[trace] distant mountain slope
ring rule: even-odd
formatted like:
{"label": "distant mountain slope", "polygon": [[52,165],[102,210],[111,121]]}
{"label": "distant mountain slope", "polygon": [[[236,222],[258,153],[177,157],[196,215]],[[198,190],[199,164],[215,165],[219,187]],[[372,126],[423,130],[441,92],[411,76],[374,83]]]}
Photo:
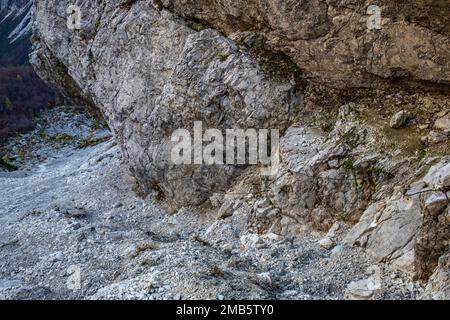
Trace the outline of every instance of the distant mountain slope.
{"label": "distant mountain slope", "polygon": [[37,75],[28,63],[31,46],[31,37],[32,25],[31,16],[32,0],[0,0],[0,143],[10,135],[16,132],[23,132],[34,127],[33,117],[44,109],[51,108],[55,105],[62,102],[61,97],[46,85]]}
{"label": "distant mountain slope", "polygon": [[32,27],[31,18],[31,14],[32,0],[0,0],[0,65],[23,64],[28,63],[28,55],[31,48],[31,44],[30,40]]}

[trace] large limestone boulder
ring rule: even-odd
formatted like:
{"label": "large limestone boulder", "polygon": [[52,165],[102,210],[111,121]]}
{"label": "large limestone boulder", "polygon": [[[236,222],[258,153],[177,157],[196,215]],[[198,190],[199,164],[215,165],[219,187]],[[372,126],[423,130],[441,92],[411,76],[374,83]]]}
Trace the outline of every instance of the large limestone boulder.
{"label": "large limestone boulder", "polygon": [[[79,1],[82,14],[82,30],[71,30],[66,27],[65,11],[71,1],[49,1],[37,1],[34,6],[34,35],[35,53],[32,61],[36,69],[44,78],[67,90],[69,95],[89,98],[88,102],[100,110],[121,146],[132,172],[137,179],[142,194],[148,194],[153,189],[163,192],[173,205],[198,205],[207,199],[212,191],[225,191],[231,182],[242,169],[236,166],[176,165],[171,161],[171,151],[174,144],[171,140],[172,133],[178,129],[188,129],[191,133],[195,121],[201,121],[204,129],[214,128],[223,131],[229,128],[274,128],[282,130],[293,120],[301,105],[301,93],[295,81],[269,78],[251,57],[241,52],[233,42],[216,31],[209,29],[198,32],[189,27],[187,23],[166,10],[160,11],[149,2],[141,1],[125,6],[118,5],[116,1],[107,1],[100,5],[89,1]],[[55,70],[61,74],[53,76]]]}

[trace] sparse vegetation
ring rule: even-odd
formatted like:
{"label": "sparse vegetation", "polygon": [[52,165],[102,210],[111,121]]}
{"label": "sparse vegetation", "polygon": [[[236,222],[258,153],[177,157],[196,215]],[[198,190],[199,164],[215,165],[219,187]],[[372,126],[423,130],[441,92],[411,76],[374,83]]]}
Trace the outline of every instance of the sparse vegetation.
{"label": "sparse vegetation", "polygon": [[427,153],[425,149],[421,149],[417,151],[417,159],[419,162],[423,160],[425,157]]}
{"label": "sparse vegetation", "polygon": [[161,11],[164,7],[164,5],[162,1],[163,0],[154,0],[153,2],[157,9]]}

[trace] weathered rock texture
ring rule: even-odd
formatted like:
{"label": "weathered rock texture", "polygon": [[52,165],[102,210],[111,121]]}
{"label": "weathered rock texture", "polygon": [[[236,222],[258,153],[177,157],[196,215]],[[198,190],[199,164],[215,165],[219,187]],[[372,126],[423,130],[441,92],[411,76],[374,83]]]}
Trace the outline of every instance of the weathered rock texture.
{"label": "weathered rock texture", "polygon": [[344,87],[351,86],[378,86],[386,79],[401,78],[414,81],[429,81],[435,83],[448,83],[450,79],[450,59],[448,55],[450,48],[449,35],[450,8],[447,1],[418,0],[414,1],[386,0],[375,2],[381,7],[382,26],[381,30],[367,30],[367,9],[374,1],[321,0],[251,0],[244,3],[239,0],[186,0],[161,0],[163,6],[188,19],[194,19],[220,30],[227,34],[242,31],[249,31],[264,35],[273,50],[285,53],[311,78]]}
{"label": "weathered rock texture", "polygon": [[[403,193],[396,192],[391,198],[384,199],[371,205],[364,213],[359,222],[347,235],[346,240],[349,244],[357,244],[365,247],[381,260],[388,261],[400,268],[416,273],[418,277],[423,278],[429,277],[437,265],[439,257],[447,251],[450,241],[450,223],[448,217],[449,199],[444,192],[438,191],[443,184],[439,181],[441,176],[450,177],[448,159],[433,166],[424,178],[412,184],[411,188]],[[437,190],[428,192],[419,193],[423,190]]]}
{"label": "weathered rock texture", "polygon": [[439,258],[439,263],[437,268],[435,272],[431,278],[426,288],[426,290],[422,298],[426,299],[445,300],[450,300],[450,255],[448,254]]}
{"label": "weathered rock texture", "polygon": [[100,109],[119,141],[144,194],[158,185],[173,202],[181,204],[198,204],[206,200],[211,190],[224,190],[240,168],[223,166],[215,168],[199,166],[173,166],[170,160],[171,134],[178,128],[192,129],[194,121],[202,121],[204,128],[257,128],[284,127],[292,121],[301,104],[301,93],[294,82],[270,80],[263,74],[260,66],[249,56],[240,52],[235,44],[216,31],[210,29],[197,32],[188,27],[186,23],[165,10],[159,11],[148,2],[140,1],[128,7],[118,6],[114,1],[98,4],[86,1],[83,6],[83,27],[82,31],[70,31],[65,26],[64,11],[66,7],[61,1],[46,1],[35,3],[35,39],[36,53],[34,64],[44,78],[66,88],[69,94],[88,99]]}

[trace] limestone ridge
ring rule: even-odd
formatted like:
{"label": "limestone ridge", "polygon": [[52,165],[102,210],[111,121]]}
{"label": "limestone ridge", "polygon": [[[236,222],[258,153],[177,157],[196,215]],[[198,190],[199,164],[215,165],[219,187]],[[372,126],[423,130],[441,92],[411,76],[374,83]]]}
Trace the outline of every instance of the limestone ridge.
{"label": "limestone ridge", "polygon": [[[157,192],[172,209],[209,202],[218,208],[219,216],[225,218],[233,215],[235,208],[245,205],[249,208],[248,229],[257,234],[289,235],[305,224],[327,231],[337,220],[354,226],[345,238],[348,244],[366,247],[375,257],[422,279],[428,279],[438,265],[439,258],[448,251],[450,230],[449,207],[446,196],[450,172],[448,164],[449,128],[445,126],[450,103],[448,93],[450,74],[449,8],[445,1],[378,1],[382,14],[382,27],[377,30],[367,30],[367,1],[268,0],[264,1],[180,1],[176,0],[148,1],[78,1],[83,14],[81,30],[68,30],[66,23],[68,1],[45,0],[33,2],[33,64],[41,77],[100,113],[111,128],[142,194]],[[169,160],[171,132],[179,128],[192,128],[194,121],[202,121],[206,126],[223,130],[229,128],[279,128],[283,134],[281,145],[282,169],[278,178],[265,186],[254,168],[231,166],[174,166]],[[394,127],[390,128],[390,116],[404,108],[412,115]],[[442,257],[438,274],[431,277],[436,281],[445,278],[445,261]],[[322,243],[332,247],[332,236]],[[442,288],[437,283],[429,287]]]}

